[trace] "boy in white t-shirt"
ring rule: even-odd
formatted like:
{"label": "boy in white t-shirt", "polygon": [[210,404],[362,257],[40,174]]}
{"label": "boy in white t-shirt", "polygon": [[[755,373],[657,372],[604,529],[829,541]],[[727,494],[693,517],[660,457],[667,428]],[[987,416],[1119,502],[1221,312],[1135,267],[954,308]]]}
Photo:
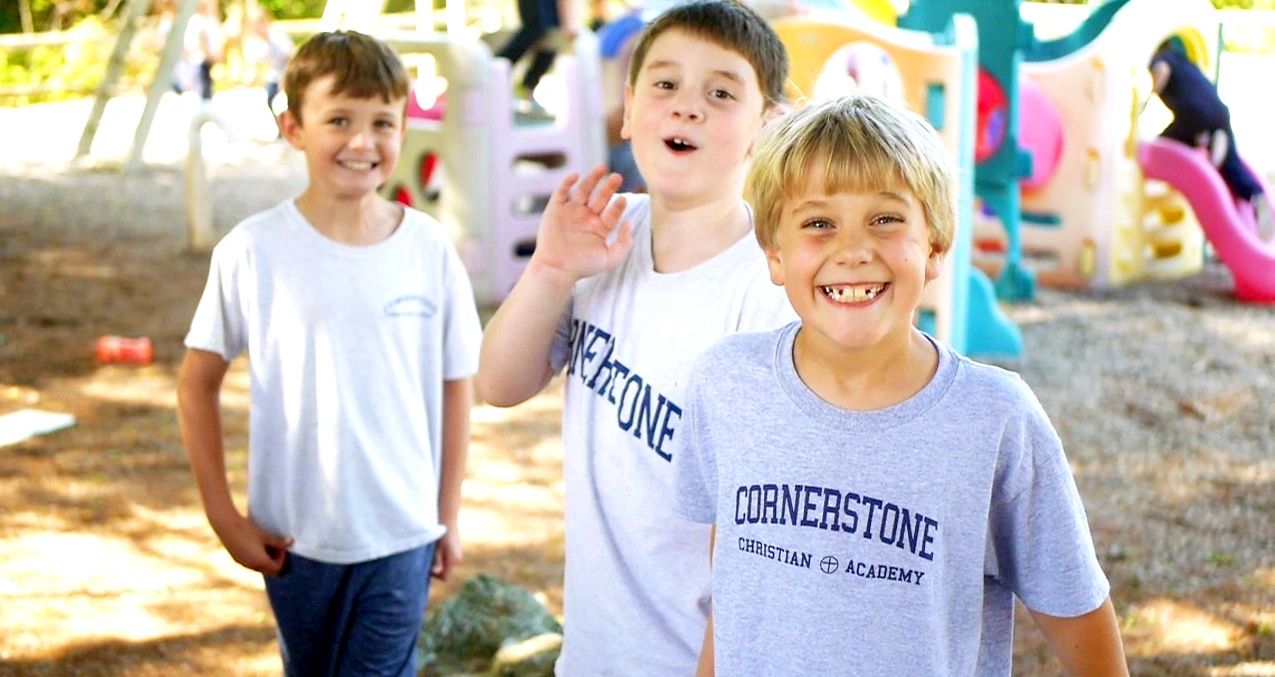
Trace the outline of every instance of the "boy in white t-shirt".
{"label": "boy in white t-shirt", "polygon": [[801,320],[776,331],[730,336],[707,350],[693,368],[688,389],[676,495],[678,512],[697,523],[715,524],[712,630],[706,636],[699,674],[1009,675],[1011,671],[1014,596],[1022,600],[1069,674],[1118,675],[1128,674],[1107,581],[1097,561],[1081,503],[1057,434],[1028,386],[1015,374],[962,357],[914,327],[915,310],[953,240],[955,173],[934,129],[919,117],[873,97],[853,96],[803,109],[776,123],[758,142],[748,180],[748,198],[757,211],[756,237],[766,252],[773,282],[782,285]]}
{"label": "boy in white t-shirt", "polygon": [[679,521],[672,511],[673,469],[680,461],[682,395],[688,366],[701,350],[728,333],[781,326],[793,317],[781,291],[768,281],[764,255],[751,235],[753,217],[742,197],[743,180],[754,139],[779,105],[787,75],[787,55],[772,29],[753,11],[733,1],[702,0],[674,6],[647,26],[635,50],[626,89],[623,135],[630,140],[650,195],[614,196],[621,177],[596,168],[580,182],[570,176],[556,189],[542,219],[535,252],[520,280],[487,326],[476,383],[481,397],[507,407],[528,400],[565,369],[563,432],[566,505],[565,635],[557,670],[562,675],[685,675],[693,671],[705,626],[709,592],[708,527]]}
{"label": "boy in white t-shirt", "polygon": [[[462,558],[457,522],[481,329],[469,279],[444,229],[429,216],[380,198],[376,190],[392,174],[404,135],[408,77],[397,55],[383,43],[354,31],[316,34],[294,56],[284,76],[289,108],[279,118],[284,138],[305,154],[309,183],[301,194],[238,224],[214,249],[207,284],[188,333],[178,392],[182,434],[209,522],[230,555],[243,566],[261,572],[278,625],[280,647],[287,675],[340,674],[416,675],[414,651],[432,575],[445,579]],[[251,391],[247,515],[234,506],[226,475],[218,397],[230,359],[248,350]]]}

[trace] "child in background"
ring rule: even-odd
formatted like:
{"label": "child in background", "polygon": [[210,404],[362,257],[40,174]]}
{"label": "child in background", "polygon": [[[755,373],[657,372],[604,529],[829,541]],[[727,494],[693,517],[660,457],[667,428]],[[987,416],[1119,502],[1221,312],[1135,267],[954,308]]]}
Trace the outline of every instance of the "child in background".
{"label": "child in background", "polygon": [[630,140],[650,194],[613,196],[621,178],[598,167],[584,177],[568,176],[555,191],[541,221],[535,252],[521,278],[487,325],[476,384],[482,398],[499,406],[513,406],[532,397],[565,368],[563,431],[566,504],[565,639],[557,667],[559,675],[688,675],[695,669],[709,602],[708,527],[679,520],[672,511],[674,469],[681,461],[683,390],[689,364],[703,349],[725,334],[778,327],[794,317],[781,291],[769,282],[763,254],[751,236],[752,214],[742,198],[743,181],[753,141],[780,103],[787,74],[787,56],[775,33],[755,12],[731,0],[696,0],[670,9],[647,26],[634,53],[625,98],[623,135]]}
{"label": "child in background", "polygon": [[[277,624],[286,674],[415,674],[415,647],[432,575],[445,579],[462,558],[457,525],[480,328],[469,279],[444,229],[428,215],[380,198],[376,189],[392,174],[404,135],[408,77],[397,55],[381,42],[355,31],[317,34],[302,46],[284,74],[289,109],[279,117],[286,140],[305,154],[309,183],[301,195],[242,221],[214,249],[207,285],[188,332],[178,391],[182,434],[210,525],[235,561],[262,574]],[[230,360],[246,350],[250,353],[251,395],[247,515],[234,506],[226,475],[218,396]]]}
{"label": "child in background", "polygon": [[199,0],[198,10],[189,20],[184,35],[182,57],[182,63],[175,67],[179,74],[176,81],[180,90],[188,87],[198,91],[202,102],[206,103],[211,100],[214,90],[212,68],[223,60],[225,41],[221,24],[220,11],[217,0]]}
{"label": "child in background", "polygon": [[277,117],[274,111],[274,100],[278,93],[281,80],[288,62],[294,51],[294,44],[290,36],[281,28],[273,23],[266,9],[259,8],[249,17],[249,40],[245,42],[245,57],[249,62],[258,64],[262,67],[265,86],[265,102],[273,120]]}
{"label": "child in background", "polygon": [[495,56],[510,60],[511,66],[517,64],[528,51],[534,50],[532,61],[527,66],[520,84],[515,89],[515,96],[534,112],[543,113],[532,97],[537,84],[551,68],[556,58],[557,50],[549,41],[552,30],[559,29],[567,42],[573,40],[578,29],[575,8],[575,0],[517,0],[521,26]]}
{"label": "child in background", "polygon": [[871,97],[853,96],[790,113],[757,142],[747,193],[757,213],[756,237],[766,252],[773,282],[782,284],[801,321],[775,331],[729,336],[706,351],[693,368],[686,395],[675,499],[677,512],[696,522],[714,525],[712,624],[705,638],[699,674],[818,675],[1008,675],[1011,671],[1014,596],[1022,600],[1070,675],[1127,675],[1117,622],[1074,482],[1057,435],[1033,393],[1016,374],[966,359],[917,330],[913,320],[927,282],[936,278],[953,238],[956,176],[937,135],[922,119]]}
{"label": "child in background", "polygon": [[1158,47],[1149,65],[1152,76],[1152,89],[1173,114],[1172,121],[1160,134],[1184,144],[1208,149],[1211,161],[1232,193],[1238,198],[1252,205],[1262,241],[1270,241],[1275,232],[1275,212],[1259,181],[1244,164],[1237,150],[1228,107],[1220,100],[1215,86],[1185,54],[1177,40],[1169,39]]}

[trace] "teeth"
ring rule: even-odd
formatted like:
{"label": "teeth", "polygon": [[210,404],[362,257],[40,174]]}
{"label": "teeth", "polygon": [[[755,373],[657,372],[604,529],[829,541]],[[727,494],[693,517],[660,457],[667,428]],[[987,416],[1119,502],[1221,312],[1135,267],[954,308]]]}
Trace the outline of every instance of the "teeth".
{"label": "teeth", "polygon": [[669,140],[669,145],[673,146],[674,148],[679,149],[692,148],[693,146],[690,142],[683,138],[677,137]]}
{"label": "teeth", "polygon": [[871,286],[843,286],[839,287],[827,286],[820,287],[824,294],[834,301],[840,303],[858,303],[872,300],[884,290],[884,285],[875,285]]}
{"label": "teeth", "polygon": [[369,170],[373,167],[375,163],[368,161],[344,161],[340,163],[346,168],[359,171],[364,171]]}

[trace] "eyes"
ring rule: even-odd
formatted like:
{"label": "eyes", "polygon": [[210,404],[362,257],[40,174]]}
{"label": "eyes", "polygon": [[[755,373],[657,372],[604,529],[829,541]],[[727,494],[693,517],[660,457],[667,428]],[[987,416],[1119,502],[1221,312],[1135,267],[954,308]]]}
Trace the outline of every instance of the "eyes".
{"label": "eyes", "polygon": [[[737,100],[738,97],[731,89],[719,87],[710,87],[706,93],[709,98],[725,101]],[[679,85],[673,80],[665,78],[653,80],[652,85],[655,89],[671,92],[676,91]]]}
{"label": "eyes", "polygon": [[[399,126],[398,121],[388,117],[375,119],[372,124],[373,128],[379,132],[392,132],[397,130]],[[352,123],[352,119],[348,116],[342,115],[334,115],[327,118],[326,124],[341,130],[348,128]]]}
{"label": "eyes", "polygon": [[[905,224],[905,219],[900,215],[888,213],[873,216],[867,223],[870,228],[888,230],[896,224]],[[813,217],[802,222],[801,229],[806,230],[821,231],[826,230],[831,231],[836,229],[836,224],[831,220],[821,217]]]}

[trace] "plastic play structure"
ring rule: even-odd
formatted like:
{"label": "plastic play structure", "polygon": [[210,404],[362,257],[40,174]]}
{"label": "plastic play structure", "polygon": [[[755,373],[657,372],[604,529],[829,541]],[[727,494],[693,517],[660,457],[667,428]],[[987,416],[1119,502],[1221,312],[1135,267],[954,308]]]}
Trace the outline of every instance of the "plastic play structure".
{"label": "plastic play structure", "polygon": [[[1212,188],[1222,185],[1216,171],[1161,140],[1141,140],[1137,120],[1150,91],[1146,67],[1158,43],[1176,36],[1205,73],[1213,72],[1217,21],[1208,0],[1113,0],[1092,6],[1087,17],[1071,34],[1046,42],[1038,41],[1019,15],[1019,0],[916,0],[900,25],[931,25],[968,4],[979,21],[984,82],[980,88],[980,143],[1002,144],[1002,165],[977,164],[978,185],[983,188],[988,170],[995,170],[998,183],[1012,178],[1019,186],[1017,213],[1013,208],[1014,192],[986,204],[993,216],[980,219],[975,225],[975,263],[1004,281],[1008,270],[1028,265],[1041,282],[1052,286],[1104,288],[1146,279],[1183,277],[1202,268],[1205,235],[1234,275],[1239,298],[1252,301],[1275,300],[1275,252],[1255,236],[1251,210]],[[997,285],[1003,298],[1025,298],[1012,293],[1014,285]],[[1006,155],[1005,145],[1015,149],[1016,160]]]}
{"label": "plastic play structure", "polygon": [[[509,61],[494,57],[486,44],[476,39],[406,33],[379,35],[403,54],[431,54],[438,78],[445,82],[445,92],[426,108],[420,104],[409,106],[408,133],[396,172],[383,189],[384,194],[432,214],[448,229],[469,272],[479,304],[499,303],[513,286],[534,249],[539,216],[552,191],[566,174],[605,162],[606,153],[600,100],[596,96],[600,75],[596,40],[586,31],[576,37],[574,53],[560,55],[554,68],[564,86],[566,107],[550,122],[521,120],[514,112]],[[430,83],[423,78],[416,80],[419,89]]]}
{"label": "plastic play structure", "polygon": [[[927,118],[938,131],[957,162],[960,177],[957,232],[942,275],[930,285],[923,306],[923,324],[960,352],[979,355],[1016,356],[1022,353],[1022,339],[1017,327],[1000,312],[991,281],[971,264],[971,219],[974,189],[972,164],[974,152],[976,28],[969,15],[953,15],[938,31],[928,32],[902,29],[877,22],[850,10],[832,13],[816,13],[774,20],[775,30],[788,49],[792,68],[788,96],[795,102],[848,93],[838,79],[827,77],[830,73],[866,70],[870,62],[899,75],[902,103]],[[875,74],[868,80],[889,83],[890,78]]]}
{"label": "plastic play structure", "polygon": [[[1220,259],[1233,273],[1237,298],[1243,301],[1268,303],[1275,302],[1275,246],[1260,240],[1251,207],[1238,204],[1204,153],[1169,139],[1159,138],[1139,144],[1138,161],[1147,178],[1166,182],[1187,198]],[[1258,172],[1254,172],[1267,195],[1271,195],[1270,187]]]}

